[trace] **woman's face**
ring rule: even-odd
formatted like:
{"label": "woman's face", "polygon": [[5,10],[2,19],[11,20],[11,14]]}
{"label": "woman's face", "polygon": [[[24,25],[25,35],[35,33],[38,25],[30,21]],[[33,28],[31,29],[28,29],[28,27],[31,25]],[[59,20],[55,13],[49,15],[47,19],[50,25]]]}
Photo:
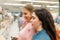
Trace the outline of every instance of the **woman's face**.
{"label": "woman's face", "polygon": [[32,15],[33,14],[26,9],[24,8],[22,9],[23,17],[25,18],[26,22],[29,22],[31,19]]}
{"label": "woman's face", "polygon": [[34,12],[32,15],[32,17],[31,22],[34,28],[35,28],[41,25],[42,23],[38,18]]}

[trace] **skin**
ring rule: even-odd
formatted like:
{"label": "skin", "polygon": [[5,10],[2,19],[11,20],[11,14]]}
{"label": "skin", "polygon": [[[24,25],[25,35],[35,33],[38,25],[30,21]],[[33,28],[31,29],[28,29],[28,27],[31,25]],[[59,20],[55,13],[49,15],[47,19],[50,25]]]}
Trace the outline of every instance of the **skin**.
{"label": "skin", "polygon": [[23,17],[25,18],[26,22],[30,22],[30,21],[32,17],[32,13],[26,9],[24,8],[22,9]]}
{"label": "skin", "polygon": [[42,29],[42,23],[38,18],[34,12],[32,15],[32,17],[31,22],[33,27],[35,31],[41,31]]}

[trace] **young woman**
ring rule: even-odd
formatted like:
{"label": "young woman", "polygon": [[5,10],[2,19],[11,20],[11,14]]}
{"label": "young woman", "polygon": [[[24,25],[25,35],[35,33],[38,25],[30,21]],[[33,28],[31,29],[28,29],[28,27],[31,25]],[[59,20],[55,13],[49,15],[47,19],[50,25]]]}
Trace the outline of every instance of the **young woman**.
{"label": "young woman", "polygon": [[18,35],[14,38],[17,40],[32,40],[32,36],[36,33],[35,32],[30,21],[32,17],[34,7],[30,4],[27,4],[22,10],[23,16],[25,20],[24,20],[22,25],[21,28],[19,35]]}
{"label": "young woman", "polygon": [[32,25],[36,33],[33,37],[32,40],[56,40],[56,38],[55,27],[53,19],[50,13],[47,9],[41,8],[40,9],[36,9],[35,12],[36,13],[33,13],[31,21],[32,23]]}
{"label": "young woman", "polygon": [[23,29],[25,25],[31,21],[29,20],[31,20],[34,9],[33,5],[32,4],[28,4],[22,8],[22,12],[24,20],[23,18],[23,25],[22,23],[23,26],[22,27]]}

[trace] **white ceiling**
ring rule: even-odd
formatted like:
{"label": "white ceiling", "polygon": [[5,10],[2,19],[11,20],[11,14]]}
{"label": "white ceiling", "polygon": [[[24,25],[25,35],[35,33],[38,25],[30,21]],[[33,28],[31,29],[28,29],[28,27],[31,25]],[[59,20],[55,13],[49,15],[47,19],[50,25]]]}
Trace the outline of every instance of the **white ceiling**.
{"label": "white ceiling", "polygon": [[50,9],[53,10],[51,9],[56,10],[54,9],[58,10],[59,6],[58,8],[59,5],[58,0],[0,0],[0,6],[2,6],[2,7],[11,11],[20,11],[21,7],[28,3],[32,3],[35,7],[45,7],[46,6],[50,11]]}

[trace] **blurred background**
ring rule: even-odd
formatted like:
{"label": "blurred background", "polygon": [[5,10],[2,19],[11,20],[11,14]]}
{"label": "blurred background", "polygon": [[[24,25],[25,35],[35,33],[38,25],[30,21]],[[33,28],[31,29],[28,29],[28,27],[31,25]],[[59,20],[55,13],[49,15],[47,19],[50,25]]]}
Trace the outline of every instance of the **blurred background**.
{"label": "blurred background", "polygon": [[56,17],[59,13],[58,14],[59,6],[59,2],[58,1],[60,0],[0,0],[0,6],[6,10],[9,10],[7,11],[14,13],[12,14],[17,13],[19,13],[22,7],[26,5],[27,3],[31,3],[35,6],[34,7],[38,8],[39,7],[44,7],[48,9],[52,14],[57,14],[55,15]]}
{"label": "blurred background", "polygon": [[[36,8],[42,7],[48,9],[51,13],[53,17],[56,28],[57,33],[60,37],[60,19],[59,6],[59,0],[0,0],[0,35],[4,35],[0,37],[2,38],[0,40],[11,40],[10,36],[7,38],[8,35],[10,30],[9,30],[8,26],[10,26],[10,25],[16,18],[16,16],[20,15],[21,18],[22,16],[22,14],[21,9],[28,3],[34,4],[32,5]],[[17,26],[17,25],[16,21],[13,25],[13,26]],[[15,27],[15,29],[16,29],[16,28]],[[18,33],[18,32],[17,31],[17,33]]]}

